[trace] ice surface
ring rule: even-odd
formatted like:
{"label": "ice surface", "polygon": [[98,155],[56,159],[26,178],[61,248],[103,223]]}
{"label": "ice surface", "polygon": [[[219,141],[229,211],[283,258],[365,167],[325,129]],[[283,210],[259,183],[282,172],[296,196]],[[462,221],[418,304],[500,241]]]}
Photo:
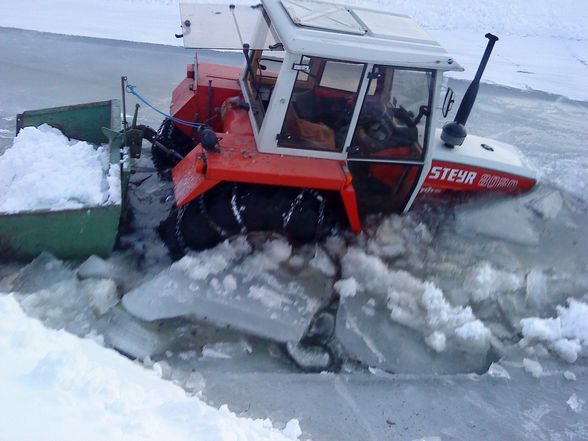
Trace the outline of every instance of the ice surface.
{"label": "ice surface", "polygon": [[298,439],[301,431],[297,421],[290,421],[283,432],[275,429],[269,419],[257,420],[236,417],[226,406],[216,409],[204,404],[199,398],[186,396],[185,391],[171,383],[160,379],[155,373],[87,339],[80,339],[63,331],[55,331],[45,328],[37,321],[26,316],[13,297],[2,295],[0,299],[0,358],[5,361],[0,364],[0,388],[3,398],[0,402],[0,421],[3,437],[10,439],[44,439],[49,433],[53,438],[66,441],[81,439],[105,440],[109,439],[144,440],[166,439],[185,440],[203,439],[212,440],[286,441]]}
{"label": "ice surface", "polygon": [[187,256],[153,278],[123,296],[123,306],[135,316],[148,321],[164,318],[190,316],[222,326],[238,329],[259,336],[283,342],[300,340],[314,315],[331,294],[321,273],[307,268],[296,270],[280,263],[286,263],[291,254],[291,246],[281,239],[267,242],[261,250],[253,251],[245,238],[241,237],[233,241],[226,241],[213,249]]}
{"label": "ice surface", "polygon": [[[579,415],[572,411],[566,402],[574,393],[583,400],[588,381],[585,368],[574,366],[579,382],[569,382],[560,375],[533,378],[520,365],[516,367],[508,365],[511,379],[494,377],[489,375],[434,375],[428,376],[355,373],[347,374],[300,374],[256,373],[228,376],[212,372],[206,374],[206,386],[202,394],[214,402],[222,402],[224,396],[230,396],[235,410],[258,416],[270,414],[276,416],[293,409],[297,410],[304,432],[303,437],[319,440],[418,440],[425,436],[436,436],[443,440],[457,439],[498,441],[513,440],[567,439],[577,441],[588,439],[588,429],[585,419],[585,406]],[[339,422],[341,424],[325,424],[326,419]]]}
{"label": "ice surface", "polygon": [[[24,127],[14,140],[14,144],[0,158],[0,212],[11,213],[34,210],[55,210],[80,208],[84,206],[95,206],[110,203],[120,203],[120,186],[119,173],[114,179],[108,180],[109,164],[108,150],[101,147],[97,149],[83,141],[69,140],[58,130],[45,124],[38,128],[32,127]],[[113,184],[113,194],[109,189]]]}

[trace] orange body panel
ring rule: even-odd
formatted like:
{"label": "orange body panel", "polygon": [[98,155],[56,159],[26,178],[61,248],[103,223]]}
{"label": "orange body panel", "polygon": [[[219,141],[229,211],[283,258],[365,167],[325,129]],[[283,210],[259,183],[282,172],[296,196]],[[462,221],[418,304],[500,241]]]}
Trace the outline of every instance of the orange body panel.
{"label": "orange body panel", "polygon": [[[228,97],[239,96],[241,91],[238,79],[240,72],[240,68],[204,63],[199,63],[194,74],[194,65],[187,65],[187,76],[173,92],[170,112],[174,117],[188,121],[194,121],[201,122],[206,120],[208,111],[208,94],[209,84],[211,80],[211,113],[214,114],[214,109],[219,108]],[[177,123],[178,129],[188,136],[193,136],[193,128]],[[221,122],[219,118],[214,118],[209,122],[214,130],[221,131]]]}
{"label": "orange body panel", "polygon": [[[358,233],[361,229],[353,187],[349,184],[350,178],[345,166],[341,161],[260,153],[256,150],[254,138],[250,136],[223,134],[218,133],[220,152],[205,152],[200,145],[189,153],[172,171],[176,201],[178,206],[183,206],[222,181],[260,184],[274,186],[283,186],[335,191],[340,192],[349,220],[351,230]],[[196,173],[197,162],[205,160],[206,166],[205,174]]]}

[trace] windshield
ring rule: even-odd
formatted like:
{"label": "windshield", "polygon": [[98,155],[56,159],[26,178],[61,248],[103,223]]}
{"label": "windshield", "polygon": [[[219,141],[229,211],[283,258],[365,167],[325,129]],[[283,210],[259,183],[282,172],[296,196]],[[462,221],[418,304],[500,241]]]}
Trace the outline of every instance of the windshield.
{"label": "windshield", "polygon": [[431,104],[433,71],[417,70],[387,66],[374,66],[368,87],[368,91],[363,104],[352,142],[353,147],[349,156],[373,156],[390,159],[423,160],[428,132],[428,123]]}

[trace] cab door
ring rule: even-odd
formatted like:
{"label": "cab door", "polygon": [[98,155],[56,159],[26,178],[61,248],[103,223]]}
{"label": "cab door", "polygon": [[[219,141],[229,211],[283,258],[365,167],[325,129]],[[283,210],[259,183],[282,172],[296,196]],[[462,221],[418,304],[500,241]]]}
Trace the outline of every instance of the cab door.
{"label": "cab door", "polygon": [[431,70],[402,68],[391,66],[375,65],[368,75],[369,83],[353,134],[347,150],[348,167],[352,175],[360,216],[381,212],[388,213],[404,211],[416,187],[423,170],[429,131],[435,76],[435,72]]}

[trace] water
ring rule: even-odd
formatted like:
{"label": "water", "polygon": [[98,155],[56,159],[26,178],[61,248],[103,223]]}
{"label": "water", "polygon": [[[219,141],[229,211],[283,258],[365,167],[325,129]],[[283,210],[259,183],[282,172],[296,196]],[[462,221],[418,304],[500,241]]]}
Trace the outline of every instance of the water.
{"label": "water", "polygon": [[[432,376],[407,363],[422,360],[416,367],[426,366],[432,353],[422,332],[411,331],[412,344],[405,344],[393,370],[403,375],[362,368],[350,361],[343,365],[343,374],[301,374],[284,354],[282,346],[249,335],[184,319],[157,320],[150,323],[126,317],[118,305],[101,315],[92,305],[93,294],[79,289],[79,262],[70,262],[56,271],[46,268],[14,276],[23,266],[12,261],[0,264],[1,287],[21,290],[26,310],[55,328],[61,325],[78,334],[104,334],[105,343],[115,345],[128,355],[162,363],[166,376],[192,392],[200,391],[211,404],[229,403],[230,408],[247,416],[268,417],[279,423],[298,416],[306,436],[321,440],[390,439],[587,439],[586,417],[566,404],[574,393],[585,402],[588,392],[585,358],[569,366],[539,346],[524,354],[518,347],[521,317],[554,315],[556,304],[564,304],[567,296],[586,300],[588,264],[588,147],[585,140],[588,104],[543,93],[483,85],[468,124],[469,132],[517,145],[541,173],[541,182],[533,193],[517,198],[482,197],[434,204],[418,204],[410,216],[371,219],[364,235],[335,240],[324,246],[338,266],[350,247],[380,259],[387,272],[407,271],[420,283],[433,283],[453,307],[465,307],[492,332],[490,348],[463,370],[481,372],[498,357],[511,378],[455,374]],[[186,64],[193,62],[192,53],[179,48],[50,35],[0,28],[0,51],[3,63],[0,73],[0,150],[11,144],[16,114],[24,110],[116,98],[120,96],[120,78],[123,74],[160,108],[168,109],[171,91],[184,76]],[[171,185],[156,178],[147,154],[138,163],[130,185],[130,201],[136,217],[123,229],[119,250],[107,261],[124,270],[115,274],[94,262],[81,272],[84,278],[115,278],[119,296],[142,285],[167,268],[171,262],[153,229],[166,215],[172,200]],[[522,357],[539,359],[547,375],[534,379],[522,368]],[[315,253],[313,246],[292,250],[289,263],[306,265]],[[203,54],[202,59],[240,63],[239,54]],[[142,108],[139,120],[156,128],[161,118]],[[375,292],[359,292],[362,308]],[[460,96],[468,85],[461,82],[450,82]],[[386,300],[381,300],[380,320],[387,319]],[[442,328],[452,345],[454,328]],[[563,373],[570,370],[578,380],[567,380]],[[370,347],[350,343],[359,353]],[[328,286],[336,280],[324,275],[322,281]],[[411,318],[426,318],[415,308]],[[393,356],[395,347],[386,348]]]}

